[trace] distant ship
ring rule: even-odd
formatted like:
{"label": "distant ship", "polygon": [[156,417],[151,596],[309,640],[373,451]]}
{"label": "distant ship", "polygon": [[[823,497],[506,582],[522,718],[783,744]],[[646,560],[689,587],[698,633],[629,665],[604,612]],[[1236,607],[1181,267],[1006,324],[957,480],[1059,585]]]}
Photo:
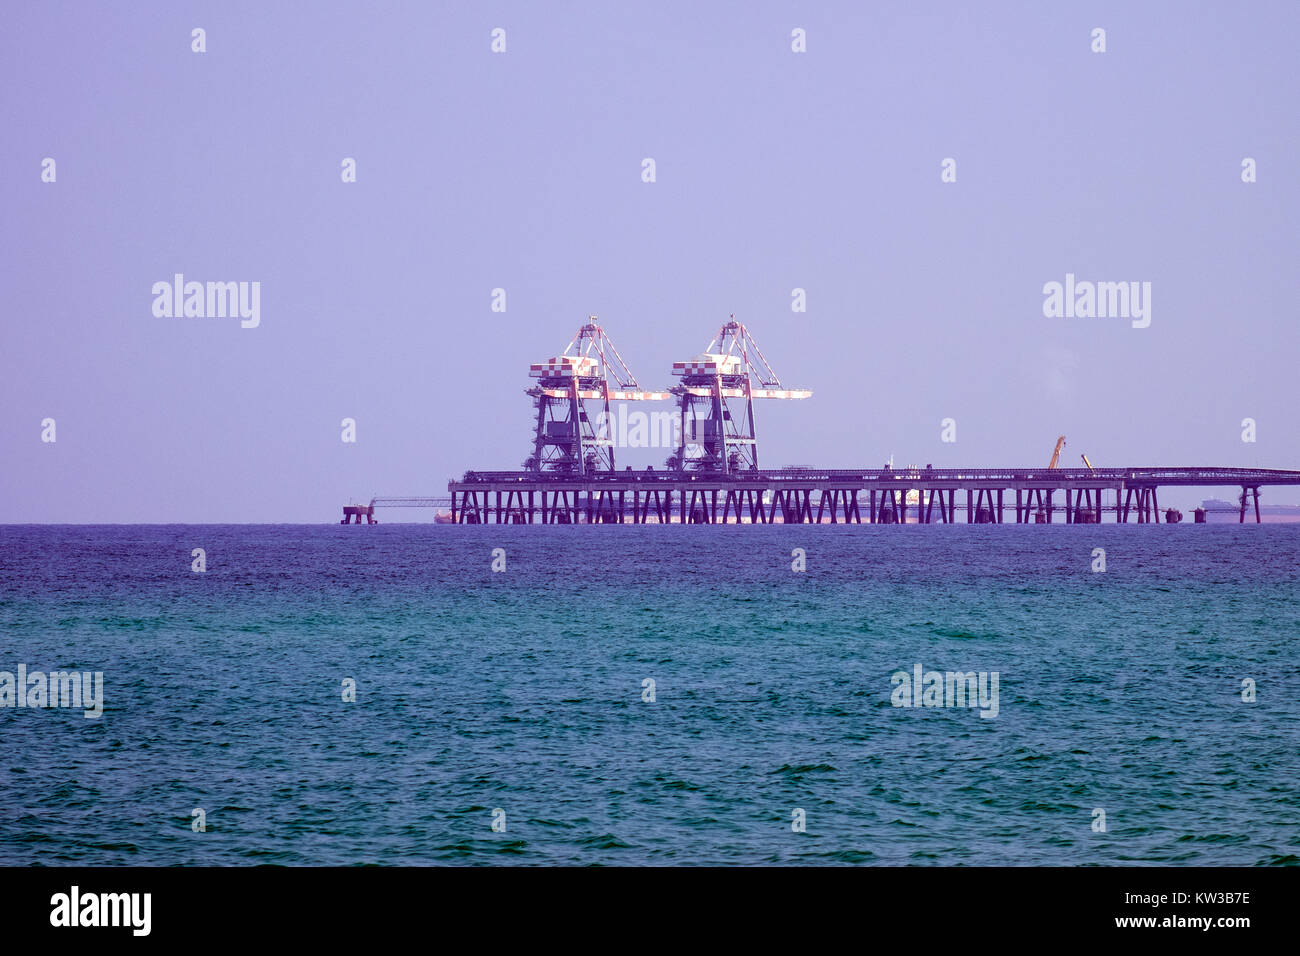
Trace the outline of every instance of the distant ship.
{"label": "distant ship", "polygon": [[[1207,523],[1237,523],[1240,519],[1240,503],[1217,499],[1204,499],[1200,507],[1205,510]],[[1261,500],[1259,507],[1261,521],[1267,523],[1285,523],[1300,522],[1300,505],[1290,504],[1269,504]],[[1249,499],[1246,506],[1247,520],[1253,522],[1254,518],[1254,501]]]}

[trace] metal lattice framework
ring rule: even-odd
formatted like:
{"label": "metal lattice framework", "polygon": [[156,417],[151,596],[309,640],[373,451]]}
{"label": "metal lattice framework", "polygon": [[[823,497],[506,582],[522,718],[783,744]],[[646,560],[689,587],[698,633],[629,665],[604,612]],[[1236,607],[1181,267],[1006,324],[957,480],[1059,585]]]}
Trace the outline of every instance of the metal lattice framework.
{"label": "metal lattice framework", "polygon": [[812,396],[811,389],[785,389],[749,330],[732,315],[700,356],[673,365],[673,374],[682,380],[669,391],[678,398],[681,420],[681,435],[676,452],[667,462],[670,470],[722,474],[758,471],[759,465],[753,403],[755,399],[800,399]]}
{"label": "metal lattice framework", "polygon": [[615,465],[615,445],[610,426],[610,401],[666,400],[669,393],[642,390],[607,333],[592,314],[560,355],[530,366],[530,375],[539,381],[526,391],[533,399],[537,418],[532,456],[523,464],[527,471],[584,477],[613,472]]}

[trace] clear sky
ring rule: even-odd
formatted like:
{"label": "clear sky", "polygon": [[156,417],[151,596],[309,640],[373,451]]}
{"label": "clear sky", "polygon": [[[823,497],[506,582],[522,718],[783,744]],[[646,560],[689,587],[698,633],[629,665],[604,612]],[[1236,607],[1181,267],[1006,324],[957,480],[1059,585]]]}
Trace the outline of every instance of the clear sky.
{"label": "clear sky", "polygon": [[[558,352],[589,313],[597,313],[643,386],[667,387],[671,363],[700,352],[730,313],[749,324],[784,383],[814,388],[814,398],[758,407],[762,464],[877,467],[892,453],[899,464],[1045,466],[1057,434],[1067,434],[1066,465],[1085,451],[1096,465],[1300,465],[1296,359],[1300,176],[1299,3],[1231,3],[44,3],[8,2],[0,42],[0,292],[0,522],[337,522],[341,504],[378,495],[445,495],[447,479],[471,468],[517,468],[531,449],[527,365]],[[1124,318],[1045,318],[1043,286],[1070,273],[1087,280],[1151,282],[1151,326],[1139,330]],[[242,329],[238,319],[155,316],[153,285],[178,273],[190,280],[260,282],[260,326]],[[619,463],[661,465],[667,449],[625,452]],[[1264,492],[1264,501],[1300,501],[1300,489]],[[344,417],[357,420],[357,442],[340,440]],[[957,182],[940,182],[943,159],[955,159]],[[941,442],[942,419],[955,419],[957,442]],[[343,158],[356,159],[356,183],[342,182]],[[193,28],[206,30],[206,53],[191,51]],[[492,312],[492,289],[506,289],[506,312]],[[806,289],[807,312],[791,310],[793,289]],[[1257,442],[1241,441],[1245,417],[1256,419]],[[806,53],[791,51],[793,29],[806,30]],[[1241,181],[1244,158],[1256,160],[1256,183]],[[42,442],[43,419],[56,420],[56,442]],[[495,27],[505,29],[506,52],[491,52]],[[644,158],[655,159],[656,182],[642,182]],[[1106,53],[1092,52],[1096,27],[1106,30]],[[41,181],[46,156],[55,160],[55,182]],[[1203,494],[1168,494],[1185,507]]]}

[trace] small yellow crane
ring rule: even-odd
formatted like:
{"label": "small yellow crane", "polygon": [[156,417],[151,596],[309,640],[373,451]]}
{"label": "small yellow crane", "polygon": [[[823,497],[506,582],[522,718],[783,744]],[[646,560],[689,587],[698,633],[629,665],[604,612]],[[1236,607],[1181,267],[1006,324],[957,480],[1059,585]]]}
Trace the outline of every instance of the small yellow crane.
{"label": "small yellow crane", "polygon": [[1084,464],[1087,468],[1090,474],[1095,474],[1095,468],[1091,464],[1086,454],[1081,454],[1081,458]]}
{"label": "small yellow crane", "polygon": [[1049,470],[1058,468],[1058,464],[1061,451],[1066,442],[1066,436],[1060,435],[1057,440],[1055,448],[1048,466]]}

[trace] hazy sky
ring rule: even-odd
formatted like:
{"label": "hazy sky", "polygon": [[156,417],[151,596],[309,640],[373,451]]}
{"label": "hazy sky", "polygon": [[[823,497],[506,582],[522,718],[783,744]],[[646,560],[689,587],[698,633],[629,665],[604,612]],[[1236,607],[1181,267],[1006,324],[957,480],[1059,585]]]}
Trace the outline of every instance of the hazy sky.
{"label": "hazy sky", "polygon": [[[785,384],[813,387],[814,398],[758,407],[761,463],[876,467],[892,453],[899,464],[1045,466],[1058,433],[1067,434],[1066,465],[1085,451],[1096,465],[1208,464],[1298,467],[1296,258],[1300,250],[1299,3],[493,3],[7,3],[0,43],[0,285],[5,313],[0,341],[0,522],[337,521],[341,504],[377,495],[445,495],[447,479],[470,468],[517,468],[531,449],[527,364],[557,353],[589,313],[597,313],[643,386],[667,387],[671,362],[699,353],[731,312],[749,325]],[[1125,318],[1045,318],[1043,286],[1070,273],[1084,280],[1151,282],[1151,326],[1138,330]],[[190,280],[260,282],[260,326],[245,329],[237,318],[155,317],[153,285],[178,273]],[[622,452],[619,464],[662,464],[667,449]],[[1264,501],[1300,501],[1300,489],[1264,490]],[[341,442],[342,418],[357,420],[357,442]],[[940,422],[956,419],[957,442],[941,443]],[[1244,417],[1257,420],[1257,443],[1241,441]],[[956,159],[957,182],[941,183],[941,162]],[[1243,158],[1257,161],[1257,183],[1242,183]],[[342,183],[343,158],[356,159],[357,182]],[[506,312],[491,312],[492,289],[506,289]],[[792,312],[792,289],[806,289],[807,312]],[[191,52],[194,27],[206,30],[206,53]],[[1106,53],[1092,53],[1094,27],[1106,29]],[[793,29],[806,30],[806,53],[791,52]],[[43,419],[55,418],[57,442],[41,441]],[[490,50],[495,27],[506,30],[506,53]],[[56,160],[56,182],[41,181],[44,158]],[[644,158],[656,160],[656,182],[641,181]],[[1194,504],[1203,494],[1169,492],[1171,503]]]}

